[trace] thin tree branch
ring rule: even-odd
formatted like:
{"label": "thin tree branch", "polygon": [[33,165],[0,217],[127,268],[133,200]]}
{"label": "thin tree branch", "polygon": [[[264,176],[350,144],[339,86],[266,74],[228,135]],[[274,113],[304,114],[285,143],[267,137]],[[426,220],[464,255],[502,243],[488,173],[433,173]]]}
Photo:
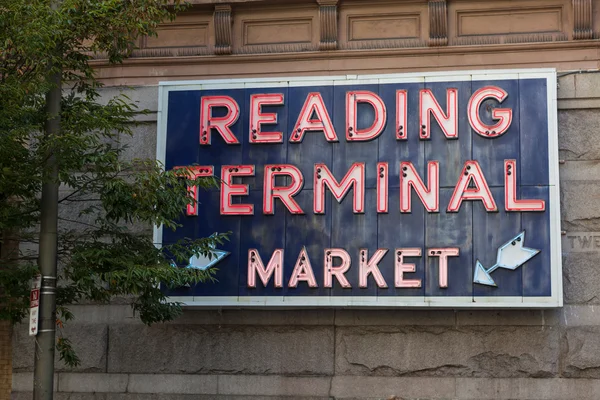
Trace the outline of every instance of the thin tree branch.
{"label": "thin tree branch", "polygon": [[93,228],[97,229],[101,229],[100,228],[99,226],[83,222],[78,220],[74,220],[62,217],[58,217],[58,219],[62,221],[75,223]]}

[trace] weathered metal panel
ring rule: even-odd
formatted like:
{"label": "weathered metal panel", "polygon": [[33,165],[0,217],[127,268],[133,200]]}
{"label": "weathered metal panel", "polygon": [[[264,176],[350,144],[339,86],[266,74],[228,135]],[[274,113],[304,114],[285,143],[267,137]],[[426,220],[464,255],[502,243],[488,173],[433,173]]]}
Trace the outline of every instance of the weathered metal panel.
{"label": "weathered metal panel", "polygon": [[[435,82],[431,80],[426,81],[425,88],[431,90],[443,110],[447,110],[446,93],[448,89],[454,88],[458,89],[458,139],[446,139],[442,130],[431,115],[431,139],[424,142],[425,154],[425,162],[432,160],[437,160],[441,161],[443,165],[440,169],[440,188],[454,188],[457,182],[458,174],[465,160],[471,159],[472,145],[472,135],[467,118],[466,107],[468,101],[471,94],[471,80],[463,81]],[[415,118],[417,117],[409,114],[409,118]],[[446,78],[435,77],[437,80]]]}
{"label": "weathered metal panel", "polygon": [[[545,244],[550,243],[552,234],[550,225],[544,215],[540,213],[522,213],[521,230],[528,232],[527,239],[527,245],[532,248],[541,249],[540,253],[523,265],[522,269],[523,279],[523,296],[547,296],[551,295],[551,285],[552,279],[550,269],[543,267],[551,263],[551,248]],[[545,200],[550,213],[552,207],[558,207],[560,204],[551,202],[550,191],[549,187],[527,186],[521,188],[521,198],[540,198]]]}
{"label": "weathered metal panel", "polygon": [[[411,213],[397,213],[395,218],[391,218],[386,214],[378,214],[378,248],[390,248],[390,253],[383,259],[382,273],[390,289],[379,289],[378,296],[396,296],[421,297],[420,301],[424,301],[425,291],[425,267],[426,257],[406,257],[403,262],[415,264],[415,273],[406,273],[406,279],[421,280],[421,288],[394,288],[394,266],[395,248],[406,248],[419,247],[418,244],[425,243],[425,207],[415,207]],[[399,209],[399,197],[395,191],[389,198],[389,208],[393,214]],[[417,205],[419,200],[416,193],[412,193],[412,203]]]}
{"label": "weathered metal panel", "polygon": [[[405,90],[407,93],[407,108],[408,114],[406,120],[406,126],[404,126],[404,121],[397,121],[395,114],[391,110],[385,129],[381,135],[377,140],[379,147],[379,161],[389,163],[389,174],[388,183],[390,189],[394,189],[394,194],[399,187],[400,177],[399,160],[404,160],[409,161],[420,168],[424,168],[425,163],[424,159],[426,141],[420,140],[419,135],[420,128],[419,119],[413,116],[417,116],[419,111],[419,91],[424,88],[424,83],[416,82],[393,85],[387,84],[381,84],[379,94],[386,104],[395,104],[397,90]],[[396,138],[399,128],[399,124],[403,126],[402,131],[406,134],[407,138],[399,143]],[[400,206],[393,208],[390,206],[390,210],[398,210]],[[390,195],[390,203],[393,196]],[[408,119],[408,115],[413,117]]]}
{"label": "weathered metal panel", "polygon": [[[518,233],[522,231],[521,226],[521,213],[510,213],[504,211],[504,187],[495,187],[490,189],[498,203],[499,212],[487,213],[480,202],[474,202],[473,207],[474,218],[473,223],[473,243],[474,253],[472,265],[479,261],[487,268],[495,265],[497,256],[496,251],[502,245]],[[474,284],[474,296],[513,296],[522,294],[523,281],[522,276],[524,266],[515,270],[499,269],[492,274],[497,287]],[[527,245],[531,246],[531,238],[527,236]],[[514,232],[512,237],[508,232]]]}
{"label": "weathered metal panel", "polygon": [[[239,138],[243,142],[242,147],[242,164],[252,165],[256,165],[256,176],[244,179],[244,182],[248,183],[250,190],[262,190],[263,185],[264,165],[269,164],[286,163],[288,143],[285,139],[282,143],[276,144],[266,144],[262,146],[252,145],[249,143],[251,131],[249,119],[250,104],[245,100],[245,105],[240,118],[243,129]],[[264,105],[263,109],[265,113],[273,113],[277,112],[277,123],[268,125],[264,127],[264,131],[273,132],[288,132],[288,108],[282,109],[282,107],[274,105]],[[277,88],[254,88],[245,90],[244,99],[249,99],[251,95],[270,93],[282,93],[284,100],[289,99],[287,86]],[[258,201],[258,207],[262,208],[262,201]]]}
{"label": "weathered metal panel", "polygon": [[[472,264],[473,254],[473,203],[464,202],[458,213],[447,213],[442,207],[439,213],[425,213],[425,248],[424,252],[426,264],[425,271],[426,297],[446,296],[471,298],[473,293],[473,284],[472,280],[473,274]],[[449,280],[447,288],[440,288],[438,283],[439,273],[439,261],[429,255],[426,248],[458,247],[460,252],[457,257],[451,257],[449,263]],[[448,188],[440,188],[440,205],[447,205],[454,189]]]}
{"label": "weathered metal panel", "polygon": [[549,182],[549,170],[547,166],[549,157],[548,135],[542,133],[549,131],[548,122],[547,95],[548,91],[547,84],[555,85],[554,81],[549,83],[543,79],[532,79],[530,80],[519,80],[519,105],[520,115],[524,116],[519,120],[520,136],[520,157],[521,171],[526,172],[520,174],[522,186],[545,185],[555,182]]}
{"label": "weathered metal panel", "polygon": [[[519,71],[491,71],[339,77],[281,78],[163,83],[160,88],[158,158],[168,168],[193,165],[213,166],[215,175],[220,178],[223,165],[252,166],[255,176],[233,177],[233,185],[247,184],[248,194],[231,197],[231,203],[253,205],[253,215],[223,215],[224,199],[220,188],[199,192],[199,216],[182,216],[183,227],[175,231],[156,228],[155,241],[169,243],[181,238],[207,236],[215,232],[232,231],[230,241],[218,249],[231,253],[215,265],[218,282],[173,290],[170,295],[188,299],[187,304],[201,306],[322,306],[547,307],[562,305],[558,197],[555,72],[551,70]],[[262,212],[265,195],[271,188],[264,181],[266,165],[296,167],[303,175],[303,188],[288,199],[297,203],[303,213],[293,214],[280,199],[274,198],[274,213]],[[266,285],[248,259],[259,256],[265,267],[279,248],[283,252],[280,284],[275,285],[277,269],[265,273]],[[240,115],[225,124],[232,137],[227,144],[218,127],[204,127],[227,119],[231,111]],[[329,173],[337,181],[324,185],[324,212],[317,211],[317,193]],[[276,103],[279,95],[283,104],[265,104],[253,113],[252,100],[264,94]],[[344,179],[354,165],[359,172],[364,164],[364,200],[361,204],[360,174]],[[282,132],[282,141],[275,143],[252,143],[273,132]],[[229,106],[215,106],[201,111],[203,102],[227,97]],[[531,199],[534,207],[544,201],[545,210],[523,211],[521,199]],[[409,191],[410,212],[400,212],[401,191]],[[293,184],[291,176],[275,176],[274,188]],[[314,286],[304,273],[296,285],[292,283],[300,267],[314,275]],[[256,124],[261,115],[276,115],[276,123]],[[340,272],[343,259],[328,254],[348,254],[349,268]],[[326,128],[303,132],[299,127],[323,123]],[[378,249],[388,250],[378,263],[371,262]],[[422,182],[405,181],[416,174]],[[363,141],[355,140],[370,133],[373,137]],[[402,170],[401,161],[415,170]],[[201,142],[210,135],[210,144]],[[331,275],[331,288],[325,285]]]}
{"label": "weathered metal panel", "polygon": [[[513,114],[512,123],[506,133],[499,137],[493,139],[489,139],[475,134],[471,135],[472,141],[472,159],[478,160],[481,167],[486,173],[486,177],[489,187],[493,186],[504,187],[504,176],[502,167],[498,167],[497,160],[520,158],[520,142],[522,129],[520,124],[519,89],[518,75],[514,74],[515,79],[498,81],[485,80],[483,81],[473,81],[472,88],[473,92],[485,86],[496,85],[501,87],[509,93],[508,97],[502,102],[502,108],[509,108],[513,110]],[[481,118],[484,122],[489,124],[493,123],[491,111],[495,108],[495,100],[490,99],[485,101],[480,111]],[[518,177],[523,163],[517,163]],[[489,145],[491,140],[494,145]]]}

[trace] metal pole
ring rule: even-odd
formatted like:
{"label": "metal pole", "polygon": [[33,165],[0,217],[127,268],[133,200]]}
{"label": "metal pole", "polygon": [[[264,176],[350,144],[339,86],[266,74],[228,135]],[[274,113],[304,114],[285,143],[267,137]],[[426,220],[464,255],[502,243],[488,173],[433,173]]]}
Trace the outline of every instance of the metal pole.
{"label": "metal pole", "polygon": [[[43,166],[44,181],[42,186],[41,201],[41,219],[39,243],[39,256],[38,263],[42,278],[40,294],[39,323],[38,333],[36,337],[35,348],[33,400],[53,400],[53,394],[56,314],[57,247],[58,207],[58,193],[59,189],[57,160],[51,145]],[[45,138],[51,141],[53,136],[59,134],[62,90],[62,70],[50,72],[49,80],[53,85],[46,97],[46,108],[47,118],[45,126]],[[54,0],[51,8],[55,10],[58,6],[58,0]]]}

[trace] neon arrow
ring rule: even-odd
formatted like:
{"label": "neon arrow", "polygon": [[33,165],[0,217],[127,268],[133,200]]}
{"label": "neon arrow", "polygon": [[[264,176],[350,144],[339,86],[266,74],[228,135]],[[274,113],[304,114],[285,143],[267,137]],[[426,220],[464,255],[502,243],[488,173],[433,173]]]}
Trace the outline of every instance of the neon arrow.
{"label": "neon arrow", "polygon": [[[212,267],[225,258],[230,254],[230,252],[218,249],[216,249],[214,244],[211,244],[211,250],[210,255],[200,255],[198,256],[194,255],[189,259],[188,264],[185,268],[198,269],[204,271]],[[171,264],[174,268],[177,266],[175,262],[171,260]],[[212,237],[216,235],[216,233],[210,236]]]}
{"label": "neon arrow", "polygon": [[[212,250],[209,255],[205,255],[193,256],[189,259],[189,263],[186,268],[198,269],[204,271],[210,268],[219,262],[231,253],[223,250],[216,249],[214,243],[210,246]],[[217,235],[217,232],[210,236],[213,237]]]}
{"label": "neon arrow", "polygon": [[211,251],[212,257],[208,257],[203,255],[197,256],[193,256],[189,259],[189,263],[186,268],[198,269],[203,271],[208,269],[212,267],[230,254],[231,253],[226,251],[217,249],[214,249]]}
{"label": "neon arrow", "polygon": [[486,270],[484,266],[477,259],[474,275],[473,282],[484,285],[493,286],[497,286],[495,282],[490,275],[495,270],[499,268],[514,270],[521,266],[540,252],[540,250],[524,247],[525,231],[524,231],[500,247],[497,253],[497,260],[496,264]]}

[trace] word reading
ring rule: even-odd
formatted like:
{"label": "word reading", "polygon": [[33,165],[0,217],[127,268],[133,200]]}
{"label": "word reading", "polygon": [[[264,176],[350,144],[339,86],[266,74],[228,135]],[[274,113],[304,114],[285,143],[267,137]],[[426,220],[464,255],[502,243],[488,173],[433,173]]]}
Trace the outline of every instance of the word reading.
{"label": "word reading", "polygon": [[[347,91],[346,96],[345,136],[347,141],[368,141],[376,139],[383,131],[387,120],[387,108],[381,97],[371,91]],[[219,133],[227,144],[241,144],[230,127],[237,122],[240,115],[240,106],[231,96],[202,96],[200,111],[200,145],[210,145],[213,130]],[[430,89],[419,90],[419,138],[425,140],[431,138],[430,117],[433,115],[447,139],[458,139],[458,89],[449,87],[446,100],[447,110],[443,110]],[[480,117],[479,110],[484,100],[493,99],[501,103],[507,98],[508,94],[504,89],[494,86],[486,86],[474,92],[468,103],[467,110],[469,123],[476,133],[485,137],[494,138],[503,135],[511,125],[513,112],[510,108],[495,108],[492,112],[492,118],[497,121],[494,125],[485,124]],[[290,143],[300,143],[307,132],[322,131],[328,142],[338,142],[339,138],[322,96],[317,91],[308,94],[289,138]],[[262,130],[264,125],[276,124],[278,119],[277,113],[266,113],[262,111],[262,106],[284,106],[284,93],[274,94],[254,94],[250,96],[249,140],[250,144],[283,143],[283,132],[266,132]],[[396,90],[396,139],[405,141],[408,137],[406,128],[408,115],[407,90]],[[358,129],[358,107],[361,103],[370,105],[375,113],[371,127]],[[225,116],[215,116],[212,110],[217,108],[223,108],[227,111]]]}

